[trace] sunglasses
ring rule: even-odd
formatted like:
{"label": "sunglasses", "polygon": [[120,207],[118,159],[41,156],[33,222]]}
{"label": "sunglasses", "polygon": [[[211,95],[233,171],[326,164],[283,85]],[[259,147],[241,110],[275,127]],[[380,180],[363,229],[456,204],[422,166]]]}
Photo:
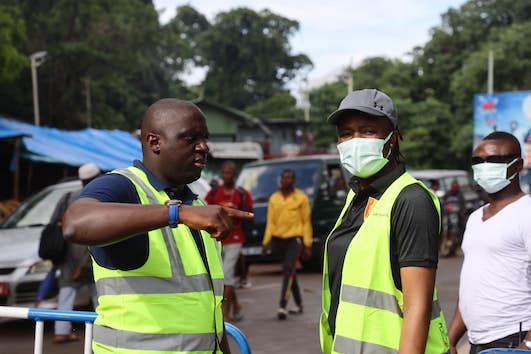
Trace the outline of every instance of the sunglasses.
{"label": "sunglasses", "polygon": [[512,154],[514,155],[494,155],[488,156],[484,158],[479,156],[472,156],[471,163],[473,165],[475,165],[480,164],[485,162],[492,163],[504,163],[508,162],[513,159],[517,158],[520,156]]}

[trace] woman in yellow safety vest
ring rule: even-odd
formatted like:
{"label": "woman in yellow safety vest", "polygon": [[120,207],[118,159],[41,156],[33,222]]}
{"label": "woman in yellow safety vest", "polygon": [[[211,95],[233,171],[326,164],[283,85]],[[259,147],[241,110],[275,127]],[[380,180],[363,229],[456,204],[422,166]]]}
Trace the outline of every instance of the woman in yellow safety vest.
{"label": "woman in yellow safety vest", "polygon": [[322,301],[323,308],[320,323],[322,353],[405,353],[410,354],[433,353],[446,353],[449,349],[445,320],[439,305],[435,288],[440,222],[440,209],[438,199],[421,183],[409,175],[400,161],[398,120],[395,107],[390,97],[374,88],[350,92],[341,102],[339,108],[328,117],[328,122],[336,126],[341,164],[354,177],[350,180],[347,201],[333,229],[329,235],[325,247]]}

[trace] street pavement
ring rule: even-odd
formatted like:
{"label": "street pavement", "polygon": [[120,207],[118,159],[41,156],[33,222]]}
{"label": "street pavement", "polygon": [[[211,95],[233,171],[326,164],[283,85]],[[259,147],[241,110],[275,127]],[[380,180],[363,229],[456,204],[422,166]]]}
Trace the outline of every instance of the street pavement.
{"label": "street pavement", "polygon": [[[253,354],[279,354],[283,353],[304,354],[320,353],[318,324],[321,307],[321,273],[299,272],[299,281],[303,296],[304,306],[304,314],[296,315],[289,315],[285,321],[279,321],[276,317],[280,292],[280,283],[281,279],[280,264],[252,264],[250,271],[251,288],[236,291],[242,305],[243,321],[234,324],[243,331],[249,341]],[[447,323],[451,320],[456,304],[459,276],[462,258],[452,258],[440,259],[437,281],[440,303],[446,317]],[[33,321],[18,321],[0,324],[0,354],[25,354],[33,352],[34,329]],[[64,344],[56,344],[52,343],[53,331],[53,322],[47,322],[45,326],[44,353],[66,354],[83,353],[82,341]],[[465,335],[458,348],[460,354],[469,353]],[[231,340],[232,354],[240,352]],[[76,327],[82,334],[83,328],[77,323]]]}

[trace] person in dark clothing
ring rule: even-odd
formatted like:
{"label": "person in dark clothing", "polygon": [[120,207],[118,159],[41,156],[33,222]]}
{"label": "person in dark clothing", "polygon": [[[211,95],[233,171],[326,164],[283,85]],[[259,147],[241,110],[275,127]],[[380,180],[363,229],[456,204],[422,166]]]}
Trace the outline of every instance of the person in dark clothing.
{"label": "person in dark clothing", "polygon": [[[73,309],[76,296],[79,289],[83,286],[89,286],[93,308],[97,308],[97,299],[92,272],[90,256],[88,252],[87,246],[72,243],[68,243],[67,249],[64,262],[57,266],[60,271],[60,275],[58,281],[59,290],[58,299],[58,310],[69,311]],[[70,321],[56,321],[54,329],[55,333],[53,340],[56,343],[63,343],[78,340],[79,336],[72,332],[72,325]],[[101,174],[100,169],[93,163],[88,163],[81,166],[78,171],[78,178],[82,181],[82,185],[85,186]],[[63,203],[71,204],[79,195],[81,190],[70,193],[67,193],[59,203],[56,209],[66,210],[59,207]],[[62,215],[56,215],[56,210],[52,219],[64,217]]]}
{"label": "person in dark clothing", "polygon": [[434,287],[438,257],[438,246],[440,225],[439,200],[427,187],[407,173],[404,165],[400,160],[398,119],[395,107],[390,97],[374,88],[350,92],[342,101],[338,109],[328,117],[328,121],[336,126],[341,165],[354,176],[349,183],[349,192],[344,208],[326,242],[324,259],[323,308],[321,319],[321,350],[326,354],[334,352],[377,353],[446,353],[449,348],[445,322]]}
{"label": "person in dark clothing", "polygon": [[446,224],[444,228],[445,232],[443,235],[441,243],[441,255],[447,257],[455,256],[457,251],[460,247],[465,224],[466,222],[465,201],[460,189],[458,182],[455,179],[451,184],[449,189],[442,199],[442,207],[445,216],[444,220]]}

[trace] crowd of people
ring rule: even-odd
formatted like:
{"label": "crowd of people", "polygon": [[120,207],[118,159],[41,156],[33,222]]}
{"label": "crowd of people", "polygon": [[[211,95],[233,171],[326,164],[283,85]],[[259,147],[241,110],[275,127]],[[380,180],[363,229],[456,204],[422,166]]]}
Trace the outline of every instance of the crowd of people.
{"label": "crowd of people", "polygon": [[[350,91],[326,121],[336,127],[340,163],[351,175],[345,204],[325,244],[323,269],[322,312],[319,325],[322,353],[457,353],[456,344],[467,330],[472,354],[491,347],[515,347],[531,350],[531,224],[525,219],[531,209],[531,197],[522,193],[517,176],[523,168],[519,141],[510,133],[496,132],[484,138],[474,151],[472,161],[474,179],[486,193],[489,202],[466,218],[459,206],[463,205],[457,183],[443,196],[437,195],[437,185],[426,186],[407,172],[399,147],[402,138],[396,106],[388,95],[376,89]],[[125,169],[119,169],[94,179],[69,206],[63,218],[63,232],[66,240],[89,247],[98,295],[97,318],[94,327],[93,353],[148,352],[182,353],[189,352],[230,353],[223,321],[238,322],[244,318],[237,294],[237,268],[244,281],[246,276],[241,254],[245,236],[243,224],[253,220],[253,200],[249,192],[235,183],[237,166],[228,160],[221,166],[221,182],[213,186],[203,203],[186,185],[199,177],[206,163],[208,131],[205,116],[192,102],[164,98],[150,106],[144,115],[141,132],[142,160]],[[269,197],[263,252],[275,252],[282,260],[282,280],[277,318],[281,320],[304,311],[296,271],[298,259],[310,256],[313,233],[308,197],[296,187],[296,173],[288,169],[281,172],[278,190]],[[464,255],[458,306],[448,330],[435,287],[440,245],[461,245]],[[286,308],[291,295],[295,306]],[[164,320],[171,314],[173,321]]]}

